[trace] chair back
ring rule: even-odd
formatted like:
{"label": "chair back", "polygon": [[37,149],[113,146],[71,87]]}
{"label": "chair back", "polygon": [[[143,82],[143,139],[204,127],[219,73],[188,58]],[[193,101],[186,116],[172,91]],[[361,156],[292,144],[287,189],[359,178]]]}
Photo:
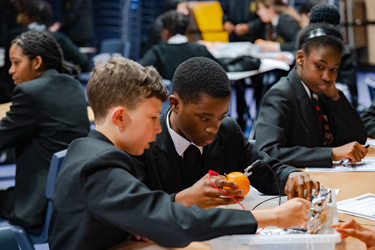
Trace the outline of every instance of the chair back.
{"label": "chair back", "polygon": [[4,228],[0,228],[0,243],[1,249],[12,250],[19,250],[19,248],[14,234],[11,229],[12,228],[6,227]]}
{"label": "chair back", "polygon": [[48,201],[47,211],[46,218],[45,222],[42,228],[36,229],[28,230],[29,236],[34,245],[35,244],[44,243],[48,241],[48,232],[49,224],[52,212],[52,198],[55,184],[57,176],[62,164],[67,151],[68,150],[63,150],[54,154],[52,157],[48,174],[45,194]]}
{"label": "chair back", "polygon": [[106,39],[102,40],[100,47],[100,53],[107,53],[112,54],[116,53],[121,54],[123,57],[128,58],[129,58],[130,48],[130,42],[126,41],[121,40],[123,39],[118,38],[115,38],[111,39]]}

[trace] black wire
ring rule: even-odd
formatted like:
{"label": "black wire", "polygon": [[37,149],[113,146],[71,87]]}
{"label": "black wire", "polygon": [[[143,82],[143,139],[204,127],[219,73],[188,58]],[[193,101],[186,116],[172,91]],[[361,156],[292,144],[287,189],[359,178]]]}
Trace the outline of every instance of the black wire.
{"label": "black wire", "polygon": [[262,204],[273,199],[278,198],[277,196],[275,197],[273,197],[263,201],[257,204],[252,210],[253,212],[255,209],[256,208]]}
{"label": "black wire", "polygon": [[[259,161],[267,166],[272,172],[276,180],[278,188],[279,194],[279,205],[281,205],[281,198],[282,194],[280,184],[276,174],[274,171],[268,164],[261,160],[256,160]],[[278,197],[274,197],[272,198],[262,202],[255,206],[255,208],[253,208],[253,210],[258,206],[263,203],[267,201]],[[253,164],[254,166],[254,163]]]}

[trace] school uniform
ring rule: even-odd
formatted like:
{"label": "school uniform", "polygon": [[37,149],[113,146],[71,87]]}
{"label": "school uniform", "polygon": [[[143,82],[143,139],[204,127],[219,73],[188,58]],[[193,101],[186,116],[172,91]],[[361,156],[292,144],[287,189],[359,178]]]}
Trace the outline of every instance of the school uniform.
{"label": "school uniform", "polygon": [[367,135],[372,138],[375,138],[375,100],[373,100],[369,108],[366,109],[361,115],[361,117],[364,123],[365,127],[367,131]]}
{"label": "school uniform", "polygon": [[280,43],[280,51],[293,51],[297,48],[295,48],[297,37],[300,27],[298,21],[291,16],[283,13],[275,17],[269,25],[272,27],[268,30],[266,39],[276,42]]}
{"label": "school uniform", "polygon": [[[201,154],[198,158],[195,166],[189,166],[184,158],[184,149],[180,148],[181,144],[172,139],[171,132],[174,139],[177,133],[170,129],[169,120],[167,123],[167,115],[170,111],[166,111],[160,117],[162,132],[156,136],[156,141],[150,145],[150,148],[146,150],[142,156],[132,158],[138,167],[138,178],[154,190],[163,190],[171,195],[173,200],[174,194],[183,190],[191,186],[200,179],[211,169],[221,174],[233,172],[237,171],[242,172],[251,164],[259,159],[268,164],[276,174],[283,190],[290,173],[300,171],[293,167],[281,164],[280,162],[257,150],[243,135],[240,128],[235,120],[228,117],[224,118],[215,139],[209,144],[201,148]],[[264,164],[251,170],[253,173],[249,178],[251,184],[261,192],[268,194],[279,194],[277,183],[271,170]]]}
{"label": "school uniform", "polygon": [[[219,63],[220,63],[207,49],[204,45],[193,43],[189,43],[186,37],[181,35],[177,35],[168,40],[168,43],[157,44],[151,47],[145,54],[143,58],[138,61],[143,67],[150,66],[154,66],[162,77],[164,79],[172,80],[176,69],[180,64],[189,59],[193,57],[197,57],[201,56],[209,58]],[[222,63],[221,65],[225,67]]]}
{"label": "school uniform", "polygon": [[92,130],[86,138],[77,139],[71,143],[56,181],[53,203],[53,210],[49,230],[49,243],[51,250],[66,249],[106,249],[125,241],[130,234],[141,235],[165,247],[183,247],[194,241],[202,241],[223,235],[256,233],[257,223],[250,211],[219,209],[201,209],[196,206],[187,207],[182,204],[172,202],[168,194],[162,191],[151,191],[136,178],[136,170],[129,154],[115,147],[109,139],[96,130]]}
{"label": "school uniform", "polygon": [[246,41],[254,42],[257,38],[264,38],[264,31],[265,25],[256,13],[257,9],[257,5],[255,0],[227,0],[223,2],[223,23],[229,21],[235,25],[242,23],[246,23],[250,28],[250,32],[242,36],[235,35],[235,32],[229,35],[229,39],[231,42]]}
{"label": "school uniform", "polygon": [[[10,205],[12,209],[1,216],[11,220],[16,224],[25,227],[34,227],[43,225],[46,215],[47,201],[45,197],[45,187],[51,158],[54,153],[67,148],[71,141],[79,137],[86,136],[89,131],[89,123],[87,113],[87,106],[81,85],[73,77],[59,73],[55,69],[45,71],[40,77],[33,80],[21,83],[14,88],[11,107],[5,118],[0,121],[0,149],[15,147],[16,151],[16,184],[13,190],[3,191],[7,198],[0,194],[0,208],[6,205]],[[14,195],[14,201],[11,200]]]}
{"label": "school uniform", "polygon": [[[335,101],[327,99],[321,94],[317,95],[320,107],[313,104],[313,96],[311,96],[310,90],[302,82],[294,67],[287,77],[283,77],[280,81],[267,92],[263,101],[256,124],[256,144],[259,149],[278,159],[282,162],[288,164],[298,167],[332,167],[332,147],[340,146],[353,141],[357,141],[363,144],[366,140],[366,134],[363,123],[356,111],[341,92],[339,100]],[[324,115],[318,117],[317,112],[318,108],[324,111]]]}

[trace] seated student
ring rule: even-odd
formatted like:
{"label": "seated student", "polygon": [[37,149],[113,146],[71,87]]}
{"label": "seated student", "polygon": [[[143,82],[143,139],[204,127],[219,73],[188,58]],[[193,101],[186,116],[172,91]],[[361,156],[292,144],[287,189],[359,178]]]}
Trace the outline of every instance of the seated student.
{"label": "seated student", "polygon": [[[22,33],[29,30],[48,30],[52,17],[52,11],[51,7],[49,3],[45,1],[27,1],[24,6],[22,13],[22,23],[24,27],[15,28],[11,30],[10,37],[10,41],[16,37]],[[81,67],[82,71],[86,72],[91,71],[90,58],[86,55],[81,53],[78,48],[73,42],[70,38],[63,33],[59,32],[52,32],[53,35],[61,47],[63,51],[65,59]]]}
{"label": "seated student", "polygon": [[[231,86],[225,71],[215,62],[205,57],[195,57],[184,62],[177,69],[173,79],[172,95],[169,97],[170,109],[160,115],[162,131],[141,157],[133,157],[135,164],[139,166],[137,177],[153,190],[162,190],[172,195],[172,199],[188,206],[195,204],[203,208],[213,207],[234,202],[223,196],[211,186],[206,174],[211,169],[221,174],[237,171],[242,172],[251,164],[259,159],[270,166],[276,174],[276,178],[272,172],[265,164],[252,170],[253,174],[249,177],[250,183],[260,191],[269,194],[279,194],[277,182],[280,182],[281,192],[291,198],[295,196],[304,197],[303,191],[307,188],[307,199],[310,199],[313,186],[319,190],[319,183],[310,179],[308,174],[288,165],[283,165],[275,159],[270,158],[267,154],[258,151],[244,136],[235,120],[226,116],[228,112],[231,95]],[[239,196],[243,190],[228,191],[232,196]],[[226,182],[218,181],[219,186],[227,186]],[[195,160],[191,161],[189,156],[196,153]]]}
{"label": "seated student", "polygon": [[264,38],[264,29],[265,25],[256,13],[257,9],[257,5],[255,0],[226,0],[222,2],[223,14],[223,20],[224,28],[229,34],[229,42],[247,41],[254,43],[255,39]]}
{"label": "seated student", "polygon": [[211,53],[202,45],[194,43],[189,43],[187,38],[185,35],[189,20],[187,16],[174,10],[172,10],[163,14],[161,18],[163,25],[162,36],[165,43],[157,44],[151,47],[139,61],[142,66],[154,66],[162,77],[164,79],[172,80],[175,71],[179,64],[192,57],[199,56],[204,56],[215,60]]}
{"label": "seated student", "polygon": [[340,233],[341,235],[341,239],[344,239],[351,236],[352,237],[357,238],[366,244],[367,249],[370,250],[375,250],[375,231],[370,230],[362,226],[352,219],[344,223],[334,224],[331,226],[336,229],[336,231]]}
{"label": "seated student", "polygon": [[86,135],[89,131],[89,123],[87,113],[87,106],[82,88],[79,82],[69,75],[71,66],[64,61],[61,49],[52,35],[48,32],[32,30],[22,34],[13,41],[9,54],[12,64],[9,71],[16,85],[13,93],[11,109],[0,122],[0,149],[11,147],[16,147],[16,183],[15,187],[0,192],[0,217],[8,219],[24,228],[42,226],[46,215],[47,203],[45,196],[45,189],[50,160],[55,152],[65,149],[72,140]]}
{"label": "seated student", "polygon": [[[344,48],[339,69],[338,68],[338,73],[336,83],[344,84],[348,86],[348,89],[350,93],[350,98],[348,98],[354,108],[358,106],[358,97],[357,80],[356,71],[357,73],[355,62],[352,56],[351,51],[349,45],[344,45]],[[309,18],[311,10],[314,6],[325,4],[326,0],[308,0],[303,3],[299,12],[301,17],[301,24],[302,28],[306,27],[309,22],[314,22],[314,20],[310,21]]]}
{"label": "seated student", "polygon": [[[311,23],[300,32],[298,38],[298,50],[296,58],[297,66],[291,71],[287,77],[283,78],[266,93],[257,119],[256,138],[256,144],[259,149],[278,159],[282,162],[299,167],[332,167],[332,161],[347,159],[351,162],[358,162],[366,155],[367,151],[362,145],[366,140],[366,131],[360,118],[341,91],[336,88],[335,83],[343,49],[342,38],[337,27],[329,23],[321,22]],[[314,8],[309,19],[329,20],[325,15],[335,16],[337,22],[340,16],[338,10],[334,6],[325,5]]]}
{"label": "seated student", "polygon": [[363,111],[363,112],[361,115],[362,120],[364,123],[365,127],[367,131],[367,136],[373,138],[375,138],[375,100],[373,100],[370,106],[370,107]]}
{"label": "seated student", "polygon": [[136,167],[133,163],[130,155],[141,155],[155,139],[155,135],[161,132],[159,116],[162,102],[166,100],[168,93],[157,71],[151,67],[144,68],[139,64],[124,58],[115,57],[106,62],[99,63],[95,68],[87,86],[88,98],[95,116],[96,130],[91,130],[87,138],[77,139],[71,143],[56,181],[53,203],[53,209],[49,231],[49,244],[52,250],[64,249],[106,249],[125,241],[130,234],[142,236],[168,247],[183,247],[194,241],[201,241],[224,235],[237,234],[254,234],[257,227],[275,225],[284,228],[295,226],[304,226],[311,203],[298,197],[272,210],[250,212],[241,210],[213,209],[204,210],[194,206],[188,208],[182,204],[174,203],[164,191],[151,191],[136,178]]}
{"label": "seated student", "polygon": [[258,8],[257,13],[263,22],[268,24],[268,27],[266,31],[266,41],[256,41],[255,43],[261,47],[263,52],[293,51],[295,48],[296,38],[298,33],[300,29],[300,23],[299,25],[300,18],[297,12],[293,9],[287,5],[281,0],[257,0]]}
{"label": "seated student", "polygon": [[[248,57],[243,58],[243,60],[233,65],[226,65],[218,60],[209,52],[205,46],[195,43],[189,43],[187,38],[185,35],[189,20],[187,16],[182,13],[173,10],[167,12],[162,15],[163,29],[162,36],[165,43],[161,44],[157,44],[152,47],[145,54],[143,58],[138,61],[143,66],[154,66],[158,71],[162,78],[172,80],[174,73],[179,64],[192,57],[203,56],[216,61],[221,64],[222,67],[229,71],[244,71],[253,69],[254,65],[254,61]],[[259,61],[257,58],[255,63]]]}

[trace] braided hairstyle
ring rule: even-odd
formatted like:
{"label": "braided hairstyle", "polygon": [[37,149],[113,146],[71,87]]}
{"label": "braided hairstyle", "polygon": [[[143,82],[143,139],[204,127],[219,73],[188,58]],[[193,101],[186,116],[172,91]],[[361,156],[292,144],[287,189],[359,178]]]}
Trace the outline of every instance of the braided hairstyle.
{"label": "braided hairstyle", "polygon": [[[344,46],[341,33],[337,26],[340,21],[340,15],[339,11],[335,6],[329,5],[319,5],[312,8],[309,19],[310,19],[309,25],[308,25],[298,33],[296,48],[300,50],[303,50],[307,57],[312,49],[317,49],[323,47],[330,46],[337,49],[342,54]],[[310,35],[315,31],[321,30],[327,35]]]}
{"label": "braided hairstyle", "polygon": [[48,69],[56,69],[60,73],[64,73],[73,75],[73,70],[75,71],[75,75],[80,74],[80,67],[69,63],[65,61],[62,50],[60,46],[52,34],[46,31],[32,30],[21,34],[16,38],[12,41],[12,45],[14,44],[22,48],[23,54],[28,56],[30,60],[32,60],[39,55],[42,59],[43,65]]}

